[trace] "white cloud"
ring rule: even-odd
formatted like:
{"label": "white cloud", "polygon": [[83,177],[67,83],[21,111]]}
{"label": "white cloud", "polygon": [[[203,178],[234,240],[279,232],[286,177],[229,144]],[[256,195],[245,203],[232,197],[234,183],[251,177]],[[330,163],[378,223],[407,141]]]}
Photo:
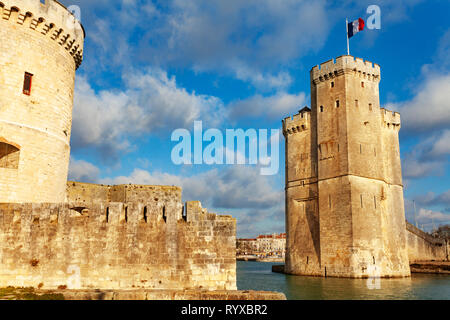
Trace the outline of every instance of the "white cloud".
{"label": "white cloud", "polygon": [[433,74],[426,76],[425,82],[412,100],[394,105],[393,109],[397,110],[401,113],[402,121],[402,127],[409,132],[416,132],[433,131],[444,128],[450,127],[450,75],[446,74],[445,75]]}
{"label": "white cloud", "polygon": [[216,115],[223,113],[223,105],[220,99],[212,96],[199,95],[194,92],[190,93],[178,86],[174,77],[169,78],[166,72],[160,70],[148,69],[145,73],[128,74],[124,76],[125,85],[123,91],[109,90],[95,92],[84,76],[77,77],[75,92],[75,103],[73,115],[73,136],[72,143],[75,148],[87,146],[96,146],[107,156],[113,156],[130,148],[129,138],[147,133],[160,134],[165,134],[177,128],[190,128],[195,120],[201,120],[211,126],[219,125],[223,118]]}
{"label": "white cloud", "polygon": [[88,162],[83,160],[77,160],[72,157],[70,160],[69,169],[69,176],[68,180],[73,181],[85,182],[92,183],[96,183],[99,178],[100,171],[99,168]]}
{"label": "white cloud", "polygon": [[229,105],[230,111],[230,119],[251,118],[257,118],[263,116],[268,118],[279,119],[297,112],[299,110],[307,103],[305,93],[291,94],[283,92],[279,92],[270,96],[255,95],[246,99],[234,101]]}

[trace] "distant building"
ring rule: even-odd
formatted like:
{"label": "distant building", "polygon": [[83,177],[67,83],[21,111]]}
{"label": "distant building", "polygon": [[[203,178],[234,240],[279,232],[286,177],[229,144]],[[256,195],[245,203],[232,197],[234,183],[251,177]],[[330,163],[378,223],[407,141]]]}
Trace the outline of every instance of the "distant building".
{"label": "distant building", "polygon": [[245,255],[268,256],[285,257],[286,241],[286,233],[274,234],[269,235],[260,235],[256,238],[237,239],[236,247],[237,249],[237,255]]}

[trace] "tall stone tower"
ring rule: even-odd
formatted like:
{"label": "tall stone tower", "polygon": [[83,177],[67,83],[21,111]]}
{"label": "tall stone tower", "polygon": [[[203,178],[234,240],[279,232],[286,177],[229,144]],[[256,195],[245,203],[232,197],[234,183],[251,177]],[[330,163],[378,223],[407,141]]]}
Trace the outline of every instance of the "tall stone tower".
{"label": "tall stone tower", "polygon": [[0,202],[63,202],[65,198],[66,183],[68,171],[75,71],[81,65],[84,36],[83,27],[64,6],[53,0],[0,0]]}
{"label": "tall stone tower", "polygon": [[380,67],[367,61],[349,56],[342,56],[312,68],[310,73],[311,85],[311,109],[304,107],[298,114],[283,120],[283,131],[286,141],[286,212],[287,246],[285,271],[290,274],[362,278],[371,276],[390,277],[401,277],[410,275],[406,238],[406,231],[398,134],[400,127],[400,114],[380,108],[379,95]]}

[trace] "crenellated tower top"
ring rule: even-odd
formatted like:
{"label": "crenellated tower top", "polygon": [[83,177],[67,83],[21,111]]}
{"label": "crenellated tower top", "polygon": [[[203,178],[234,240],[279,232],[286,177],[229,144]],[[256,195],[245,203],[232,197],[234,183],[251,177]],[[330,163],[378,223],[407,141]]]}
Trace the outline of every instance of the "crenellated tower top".
{"label": "crenellated tower top", "polygon": [[282,124],[283,122],[283,135],[286,136],[295,133],[304,131],[309,129],[310,125],[310,118],[311,110],[307,107],[305,107],[302,109],[296,114],[291,117],[286,117],[288,118],[283,119]]}
{"label": "crenellated tower top", "polygon": [[83,45],[85,33],[82,25],[67,8],[55,0],[47,0],[43,1],[39,0],[0,0],[0,19],[6,20],[31,29],[36,31],[38,36],[45,36],[50,38],[55,41],[73,56],[76,69],[81,65],[83,58]]}
{"label": "crenellated tower top", "polygon": [[325,81],[332,78],[345,73],[356,73],[365,78],[375,81],[379,82],[381,73],[380,72],[380,66],[369,61],[365,61],[362,59],[347,55],[343,55],[335,59],[331,59],[319,65],[313,67],[310,73],[311,77],[311,81],[315,84],[319,82]]}

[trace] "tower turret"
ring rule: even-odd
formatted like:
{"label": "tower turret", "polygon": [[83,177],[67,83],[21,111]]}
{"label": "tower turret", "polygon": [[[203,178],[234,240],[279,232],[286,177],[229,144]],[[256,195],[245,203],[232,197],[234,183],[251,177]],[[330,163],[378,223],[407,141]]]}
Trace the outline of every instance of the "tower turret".
{"label": "tower turret", "polygon": [[0,202],[64,202],[69,159],[75,70],[81,65],[83,51],[84,31],[79,21],[59,2],[52,0],[41,1],[37,0],[0,0],[0,188]]}

